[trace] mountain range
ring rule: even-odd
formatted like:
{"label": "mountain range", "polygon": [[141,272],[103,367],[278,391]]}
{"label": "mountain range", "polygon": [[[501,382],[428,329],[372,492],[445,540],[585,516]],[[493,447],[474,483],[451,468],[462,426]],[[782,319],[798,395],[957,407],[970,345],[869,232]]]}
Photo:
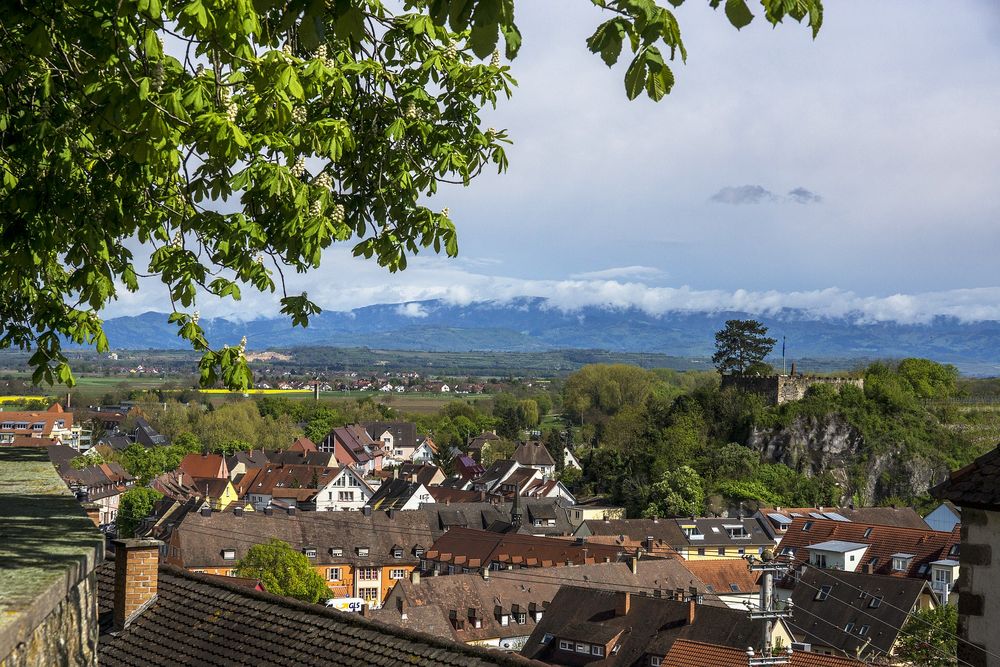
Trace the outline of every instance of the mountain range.
{"label": "mountain range", "polygon": [[[926,324],[864,323],[855,318],[818,318],[806,312],[789,309],[764,317],[735,312],[689,312],[652,315],[636,308],[584,307],[570,311],[552,307],[545,298],[525,297],[506,301],[489,301],[458,305],[436,300],[367,306],[346,312],[326,311],[311,318],[308,328],[292,327],[288,318],[260,318],[242,322],[223,319],[201,319],[211,344],[237,344],[244,334],[251,350],[282,349],[307,346],[362,347],[391,350],[529,352],[563,349],[597,349],[618,352],[656,352],[685,357],[707,357],[713,352],[714,334],[729,319],[759,319],[769,328],[770,335],[778,340],[773,355],[780,363],[782,338],[786,340],[787,359],[816,358],[864,359],[918,356],[954,364],[967,373],[1000,375],[1000,321],[967,323],[941,316]],[[148,312],[138,316],[109,318],[104,326],[113,349],[182,349],[187,347],[163,313]]]}

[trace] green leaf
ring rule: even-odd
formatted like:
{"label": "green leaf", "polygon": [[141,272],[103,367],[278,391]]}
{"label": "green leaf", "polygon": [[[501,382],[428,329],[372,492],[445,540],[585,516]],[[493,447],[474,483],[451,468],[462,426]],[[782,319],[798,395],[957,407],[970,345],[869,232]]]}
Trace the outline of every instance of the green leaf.
{"label": "green leaf", "polygon": [[602,59],[609,68],[617,62],[621,52],[624,38],[626,34],[624,19],[614,18],[600,25],[591,37],[587,41],[587,45],[593,53],[600,53]]}
{"label": "green leaf", "polygon": [[481,58],[486,58],[495,50],[499,37],[499,24],[501,5],[499,0],[479,0],[475,8],[473,16],[473,26],[469,39],[470,45],[475,55]]}
{"label": "green leaf", "polygon": [[740,29],[750,24],[754,17],[747,5],[746,0],[726,0],[725,12],[731,24],[738,29]]}
{"label": "green leaf", "polygon": [[451,0],[448,16],[449,20],[449,25],[454,32],[463,32],[468,26],[473,13],[474,6],[475,4],[473,0]]}
{"label": "green leaf", "polygon": [[625,84],[626,94],[629,100],[633,100],[643,91],[645,84],[645,62],[644,53],[640,52],[633,59],[625,75]]}

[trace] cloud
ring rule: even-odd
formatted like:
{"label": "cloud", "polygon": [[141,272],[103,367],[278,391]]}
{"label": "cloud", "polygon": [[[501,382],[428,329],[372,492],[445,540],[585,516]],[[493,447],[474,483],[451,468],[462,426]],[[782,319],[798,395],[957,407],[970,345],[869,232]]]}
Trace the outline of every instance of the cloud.
{"label": "cloud", "polygon": [[633,278],[637,279],[642,278],[653,279],[665,276],[664,272],[657,268],[653,267],[638,265],[633,265],[579,273],[571,274],[569,278],[579,280],[593,280],[622,278],[623,279]]}
{"label": "cloud", "polygon": [[396,309],[397,314],[408,317],[417,318],[424,318],[428,316],[428,313],[422,304],[415,302],[409,302],[411,303],[400,304]]}
{"label": "cloud", "polygon": [[818,194],[800,186],[789,191],[788,197],[792,202],[803,204],[819,203],[822,201],[822,197]]}
{"label": "cloud", "polygon": [[777,201],[776,195],[760,185],[744,185],[742,186],[728,186],[721,189],[709,199],[713,202],[733,205],[748,204],[755,204],[764,202]]}

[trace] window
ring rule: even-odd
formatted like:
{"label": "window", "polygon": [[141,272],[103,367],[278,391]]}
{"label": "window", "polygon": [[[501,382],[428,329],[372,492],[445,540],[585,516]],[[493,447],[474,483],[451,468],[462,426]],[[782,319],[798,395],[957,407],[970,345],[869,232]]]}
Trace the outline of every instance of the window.
{"label": "window", "polygon": [[698,548],[697,552],[699,556],[705,556],[706,554],[706,549],[704,548]]}
{"label": "window", "polygon": [[906,558],[897,557],[893,559],[892,567],[893,571],[905,571],[907,568],[909,561],[910,560]]}
{"label": "window", "polygon": [[422,558],[425,552],[424,548],[420,547],[416,547],[415,550],[415,556],[418,558]]}
{"label": "window", "polygon": [[810,530],[814,522],[810,521],[806,521],[803,526],[802,531],[806,531]]}
{"label": "window", "polygon": [[960,553],[960,544],[954,544],[949,551],[949,556],[954,557],[958,557]]}
{"label": "window", "polygon": [[592,645],[591,650],[591,654],[595,656],[604,656],[605,652],[604,646],[598,645]]}
{"label": "window", "polygon": [[369,547],[357,547],[357,555],[360,557],[368,557],[369,555]]}
{"label": "window", "polygon": [[721,556],[725,556],[726,555],[726,551],[725,548],[718,548],[717,553],[717,554]]}
{"label": "window", "polygon": [[397,580],[404,579],[406,575],[406,571],[400,568],[398,569],[394,569],[390,570],[390,579]]}
{"label": "window", "polygon": [[317,554],[317,550],[314,548],[304,548],[303,551],[307,558],[316,558]]}
{"label": "window", "polygon": [[739,585],[735,583],[730,583],[730,586],[731,592],[735,593],[739,593],[740,591]]}
{"label": "window", "polygon": [[650,656],[649,663],[650,667],[660,667],[662,663],[662,657],[658,656]]}
{"label": "window", "polygon": [[358,595],[367,602],[377,602],[379,599],[379,588],[375,587],[362,587],[364,588],[359,588]]}
{"label": "window", "polygon": [[509,625],[509,618],[510,618],[508,614],[501,614],[499,618],[501,626],[505,627]]}
{"label": "window", "polygon": [[844,628],[844,632],[848,633],[852,632],[855,626],[856,625],[852,622],[846,624]]}
{"label": "window", "polygon": [[526,613],[522,611],[515,614],[514,616],[516,624],[522,624],[526,623]]}
{"label": "window", "polygon": [[354,491],[339,491],[338,494],[338,501],[343,502],[354,502]]}
{"label": "window", "polygon": [[327,568],[327,579],[331,581],[338,581],[342,579],[342,568],[338,567]]}
{"label": "window", "polygon": [[858,634],[861,636],[865,636],[868,632],[871,626],[867,625],[863,625],[858,629]]}
{"label": "window", "polygon": [[876,597],[872,597],[871,601],[870,601],[868,606],[871,608],[879,608],[883,600],[883,596],[878,596]]}
{"label": "window", "polygon": [[553,635],[550,633],[545,633],[541,639],[540,642],[541,645],[548,645],[551,641],[553,639]]}
{"label": "window", "polygon": [[745,550],[744,548],[740,548],[736,551],[738,551],[738,555],[743,555],[745,554]]}
{"label": "window", "polygon": [[235,560],[235,549],[223,549],[222,556],[224,560]]}
{"label": "window", "polygon": [[362,567],[358,569],[358,579],[371,581],[372,580],[378,580],[379,576],[379,569],[374,567]]}
{"label": "window", "polygon": [[873,531],[873,527],[868,527],[864,532],[863,537],[865,539],[869,539]]}
{"label": "window", "polygon": [[574,647],[574,643],[570,641],[564,640],[559,640],[559,646],[560,650],[572,651]]}
{"label": "window", "polygon": [[402,558],[403,552],[402,548],[397,547],[393,549],[393,558],[398,559]]}
{"label": "window", "polygon": [[343,555],[343,549],[341,548],[335,547],[330,549],[330,553],[332,557],[342,557]]}
{"label": "window", "polygon": [[814,554],[813,559],[813,565],[822,568],[827,568],[826,554]]}
{"label": "window", "polygon": [[578,642],[576,645],[576,653],[590,654],[590,645],[586,643]]}
{"label": "window", "polygon": [[795,553],[795,547],[786,546],[781,548],[779,555],[784,556],[789,556],[794,557]]}
{"label": "window", "polygon": [[945,569],[934,569],[934,581],[946,584],[950,584],[952,581],[952,571]]}
{"label": "window", "polygon": [[817,593],[814,600],[821,601],[826,600],[832,590],[832,586],[828,585],[823,585]]}

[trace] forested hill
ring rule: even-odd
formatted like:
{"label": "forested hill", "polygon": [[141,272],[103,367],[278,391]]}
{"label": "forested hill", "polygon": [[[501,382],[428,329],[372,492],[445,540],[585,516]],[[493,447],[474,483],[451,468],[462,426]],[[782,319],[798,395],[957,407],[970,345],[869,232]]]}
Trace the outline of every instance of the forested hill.
{"label": "forested hill", "polygon": [[[657,352],[686,357],[705,357],[712,353],[713,335],[727,319],[751,317],[738,312],[649,314],[639,309],[588,307],[567,311],[553,307],[543,298],[522,298],[504,302],[479,302],[461,306],[433,301],[368,306],[348,312],[324,312],[312,318],[309,328],[292,328],[287,318],[268,318],[242,322],[202,319],[212,344],[235,343],[245,334],[252,350],[307,346],[365,347],[382,349],[444,351],[539,351],[561,349],[599,349],[620,352]],[[776,338],[787,337],[789,358],[884,358],[925,357],[957,365],[964,373],[995,375],[1000,366],[995,350],[1000,349],[1000,322],[961,323],[951,318],[938,318],[927,324],[859,323],[854,317],[817,319],[799,311],[787,310],[771,316],[757,316]],[[105,327],[112,347],[120,349],[177,349],[186,346],[163,313],[147,313],[137,316],[108,319]]]}

